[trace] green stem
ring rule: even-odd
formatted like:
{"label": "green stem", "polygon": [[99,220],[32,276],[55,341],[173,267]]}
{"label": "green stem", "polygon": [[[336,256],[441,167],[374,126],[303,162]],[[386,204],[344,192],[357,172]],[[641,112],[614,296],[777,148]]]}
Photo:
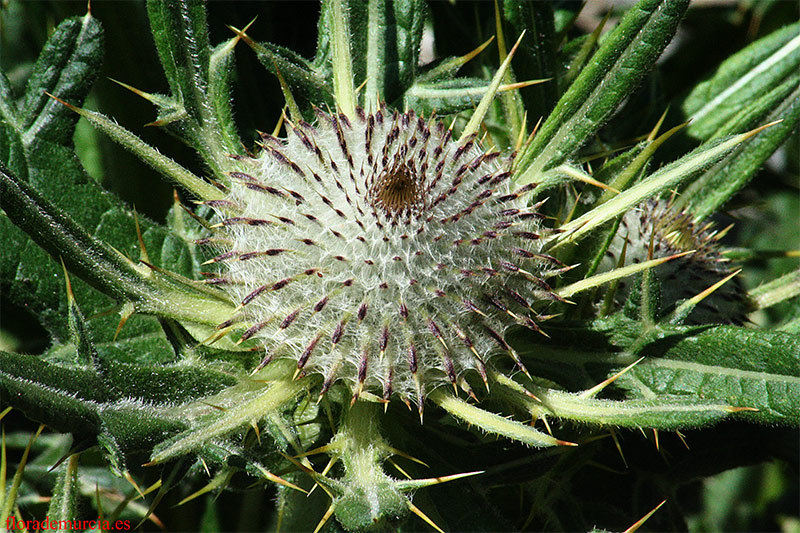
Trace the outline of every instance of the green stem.
{"label": "green stem", "polygon": [[364,401],[357,401],[347,412],[337,434],[331,442],[331,447],[334,448],[348,471],[347,476],[353,478],[360,484],[368,484],[380,477],[385,477],[382,471],[381,464],[387,455],[388,446],[380,432],[380,425],[381,409],[379,405]]}
{"label": "green stem", "polygon": [[382,465],[391,452],[389,447],[380,432],[381,405],[365,401],[357,401],[344,416],[338,432],[330,444],[331,454],[342,462],[345,472],[343,479],[342,492],[335,504],[336,517],[346,530],[363,530],[378,524],[387,518],[400,516],[408,512],[408,504],[406,499],[397,487],[395,481],[384,473]]}

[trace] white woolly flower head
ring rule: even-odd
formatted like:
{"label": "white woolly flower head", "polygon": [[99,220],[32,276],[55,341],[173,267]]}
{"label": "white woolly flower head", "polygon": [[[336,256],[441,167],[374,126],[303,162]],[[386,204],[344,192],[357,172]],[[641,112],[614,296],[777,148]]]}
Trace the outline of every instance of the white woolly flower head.
{"label": "white woolly flower head", "polygon": [[524,197],[530,186],[514,190],[510,177],[511,158],[483,150],[474,136],[456,142],[446,126],[409,113],[391,112],[384,106],[372,114],[359,110],[354,118],[318,111],[317,125],[291,123],[287,140],[264,136],[263,149],[256,158],[238,158],[227,200],[212,203],[220,218],[217,238],[222,276],[216,280],[241,306],[223,328],[239,327],[243,332],[240,340],[257,339],[267,351],[263,365],[277,357],[295,358],[299,372],[324,375],[323,393],[338,379],[351,383],[355,397],[367,389],[388,400],[394,394],[421,405],[427,391],[447,382],[468,387],[462,379],[466,372],[477,371],[485,380],[487,359],[496,353],[505,351],[523,371],[522,363],[503,337],[508,326],[519,324],[538,330],[537,302],[557,299],[543,278],[558,271],[560,263],[541,252],[541,217]]}

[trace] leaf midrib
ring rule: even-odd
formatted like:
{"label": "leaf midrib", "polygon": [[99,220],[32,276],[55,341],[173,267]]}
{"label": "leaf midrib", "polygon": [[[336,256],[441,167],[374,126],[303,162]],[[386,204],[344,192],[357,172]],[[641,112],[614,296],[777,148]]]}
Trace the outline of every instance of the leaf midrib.
{"label": "leaf midrib", "polygon": [[800,48],[800,35],[798,35],[755,67],[749,71],[708,102],[692,116],[692,120],[697,122],[714,109],[723,101],[747,84],[758,75],[764,72],[777,63],[794,50]]}
{"label": "leaf midrib", "polygon": [[800,386],[800,377],[783,374],[771,373],[760,371],[738,369],[682,360],[659,358],[655,366],[659,367],[696,372],[703,374],[710,374],[734,377],[741,379],[747,379],[768,382],[791,383]]}

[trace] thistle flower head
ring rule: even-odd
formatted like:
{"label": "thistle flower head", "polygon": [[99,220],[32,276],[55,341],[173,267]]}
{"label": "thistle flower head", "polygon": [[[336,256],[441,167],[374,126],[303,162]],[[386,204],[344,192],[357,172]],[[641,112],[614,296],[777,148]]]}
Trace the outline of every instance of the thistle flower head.
{"label": "thistle flower head", "polygon": [[227,200],[213,203],[219,215],[219,254],[213,261],[223,264],[223,276],[216,280],[242,305],[224,326],[241,326],[241,340],[254,339],[265,345],[267,362],[279,356],[296,359],[298,371],[324,375],[323,394],[336,380],[348,380],[356,396],[366,389],[388,398],[395,394],[422,404],[426,392],[443,383],[460,383],[465,372],[476,369],[485,379],[487,358],[503,351],[522,364],[502,335],[515,322],[537,330],[534,302],[555,298],[544,278],[557,262],[540,252],[540,215],[527,206],[525,194],[531,187],[513,190],[509,180],[511,159],[482,149],[474,135],[456,142],[445,125],[416,116],[413,111],[400,113],[382,107],[373,113],[358,112],[354,118],[317,111],[317,124],[291,124],[285,141],[264,135],[263,149],[256,158],[238,158]]}
{"label": "thistle flower head", "polygon": [[[711,224],[697,225],[690,214],[676,209],[666,199],[651,199],[641,205],[638,209],[628,212],[621,220],[619,229],[607,252],[606,267],[611,268],[622,256],[625,263],[639,263],[652,257],[658,258],[693,250],[693,254],[662,264],[654,270],[661,283],[662,308],[673,308],[679,301],[693,297],[730,274],[729,262],[722,254],[718,240],[721,235]],[[740,280],[733,278],[698,304],[689,317],[689,323],[727,323],[742,324],[745,320],[747,307],[745,292]],[[630,282],[621,281],[619,296],[623,297],[627,295]]]}

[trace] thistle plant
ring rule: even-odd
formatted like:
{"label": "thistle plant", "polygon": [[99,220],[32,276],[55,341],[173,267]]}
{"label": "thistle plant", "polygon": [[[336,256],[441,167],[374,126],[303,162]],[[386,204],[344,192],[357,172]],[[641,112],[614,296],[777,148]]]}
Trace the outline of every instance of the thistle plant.
{"label": "thistle plant", "polygon": [[[5,406],[72,439],[48,435],[43,458],[69,458],[57,475],[47,516],[66,521],[81,518],[80,472],[112,472],[132,485],[112,517],[155,521],[160,500],[207,501],[203,527],[220,529],[216,496],[256,482],[260,510],[277,495],[277,505],[249,527],[304,531],[585,529],[628,527],[687,480],[745,464],[744,451],[706,469],[684,468],[649,483],[647,498],[626,498],[647,476],[638,459],[628,468],[639,476],[620,497],[583,510],[579,476],[603,461],[624,469],[626,450],[702,456],[729,440],[778,442],[800,421],[800,349],[796,244],[745,247],[720,217],[763,179],[759,171],[776,150],[790,161],[800,113],[800,29],[796,23],[773,29],[714,68],[706,80],[666,101],[647,99],[657,83],[658,61],[688,11],[686,0],[642,0],[617,18],[614,29],[577,36],[575,13],[550,3],[501,2],[474,6],[494,35],[483,43],[474,35],[451,39],[464,8],[410,1],[325,1],[320,5],[314,58],[255,37],[260,22],[227,21],[229,37],[214,45],[204,3],[149,1],[146,12],[168,88],[165,94],[116,82],[156,107],[154,125],[192,149],[201,163],[176,158],[86,103],[103,59],[103,17],[91,12],[62,21],[49,37],[24,84],[13,71],[0,77],[3,244],[2,281],[9,302],[29,309],[52,339],[41,355],[0,351],[0,398]],[[103,136],[123,147],[177,188],[163,225],[104,191],[85,169],[87,145],[101,146]],[[237,98],[241,59],[260,62],[282,95],[262,117]],[[9,489],[0,492],[0,519],[27,519],[35,483],[23,484],[32,438]],[[679,505],[670,504],[651,518],[660,530],[685,520]],[[764,278],[747,265],[783,257],[789,271]],[[792,456],[785,449],[763,444],[756,458]],[[675,436],[700,442],[696,453],[674,447]],[[440,53],[458,43],[457,55],[431,55],[425,35]],[[92,142],[72,141],[77,123]],[[118,491],[121,481],[103,477],[103,485]],[[7,13],[19,17],[25,8],[12,2]],[[797,205],[783,217],[796,227]],[[149,497],[147,513],[133,501]]]}

